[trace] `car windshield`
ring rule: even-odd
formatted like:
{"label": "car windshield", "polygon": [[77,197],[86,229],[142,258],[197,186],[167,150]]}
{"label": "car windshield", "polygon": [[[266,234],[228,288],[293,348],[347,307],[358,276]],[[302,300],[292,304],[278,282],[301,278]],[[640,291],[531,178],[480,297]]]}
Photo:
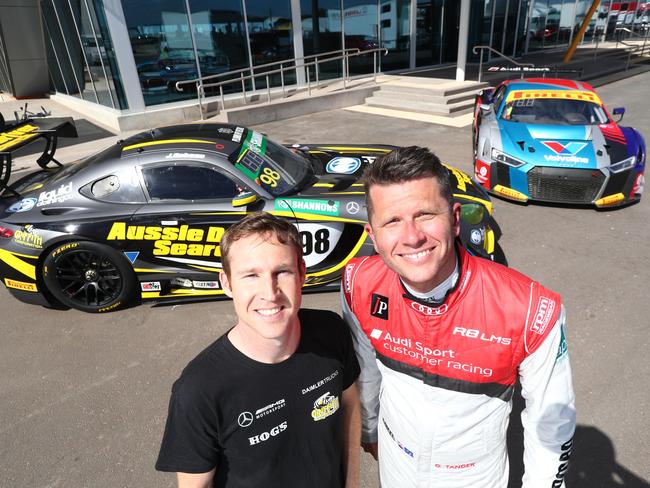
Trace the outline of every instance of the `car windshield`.
{"label": "car windshield", "polygon": [[257,132],[249,130],[240,149],[231,154],[230,161],[245,175],[256,184],[275,197],[282,196],[295,193],[305,186],[314,176],[313,168],[307,159],[278,144],[271,141],[263,135]]}
{"label": "car windshield", "polygon": [[603,124],[608,122],[608,118],[602,106],[592,102],[582,100],[570,99],[528,98],[511,100],[507,102],[501,114],[501,119],[514,122],[520,122],[532,124],[565,125],[584,125]]}

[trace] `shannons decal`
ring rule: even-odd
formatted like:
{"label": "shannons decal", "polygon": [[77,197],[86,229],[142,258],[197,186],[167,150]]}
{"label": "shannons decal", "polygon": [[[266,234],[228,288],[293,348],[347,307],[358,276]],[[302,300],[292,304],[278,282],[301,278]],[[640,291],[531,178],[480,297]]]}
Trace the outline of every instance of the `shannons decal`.
{"label": "shannons decal", "polygon": [[339,401],[338,397],[330,394],[330,392],[327,392],[316,400],[314,403],[314,408],[311,413],[311,415],[314,421],[319,421],[324,419],[335,413],[339,408]]}
{"label": "shannons decal", "polygon": [[206,229],[200,228],[194,228],[187,225],[176,226],[136,226],[128,225],[124,222],[114,222],[105,240],[132,241],[154,241],[153,255],[160,256],[185,256],[221,256],[219,243],[225,231],[223,227],[210,226]]}
{"label": "shannons decal", "polygon": [[279,199],[275,201],[275,210],[287,211],[288,210],[306,212],[322,215],[335,216],[339,216],[340,202],[336,201],[315,200],[303,199]]}

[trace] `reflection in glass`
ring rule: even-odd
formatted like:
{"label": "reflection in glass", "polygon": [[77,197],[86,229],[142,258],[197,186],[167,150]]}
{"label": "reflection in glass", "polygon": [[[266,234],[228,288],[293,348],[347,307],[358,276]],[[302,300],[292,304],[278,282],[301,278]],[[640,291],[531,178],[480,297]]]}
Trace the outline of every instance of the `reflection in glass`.
{"label": "reflection in glass", "polygon": [[[246,0],[246,11],[248,24],[251,55],[254,66],[279,61],[293,59],[294,55],[293,44],[293,28],[291,18],[290,0]],[[284,83],[295,84],[295,71],[290,70],[283,72]],[[270,86],[278,86],[281,82],[280,74],[269,75]],[[266,77],[255,77],[255,85],[258,89],[266,87]],[[280,69],[280,65],[255,71],[255,73]],[[292,62],[282,66],[293,66]]]}
{"label": "reflection in glass", "polygon": [[[248,47],[246,41],[246,33],[242,3],[238,0],[222,0],[216,6],[214,0],[191,0],[190,5],[192,22],[201,70],[202,77],[220,74],[249,67]],[[236,83],[223,85],[224,94],[241,91],[241,84]],[[221,82],[234,77],[240,78],[239,73],[235,76],[217,77],[205,83],[211,83]],[[206,89],[206,95],[218,95],[219,88]],[[193,90],[189,85],[185,85],[185,89]]]}
{"label": "reflection in glass", "polygon": [[151,105],[194,97],[190,85],[181,92],[176,86],[177,82],[197,78],[196,60],[189,30],[188,14],[183,0],[122,0],[124,13],[145,103]]}
{"label": "reflection in glass", "polygon": [[[378,48],[378,23],[377,0],[344,0],[344,22],[345,44],[345,48],[355,48],[361,51]],[[350,59],[349,66],[351,75],[372,73],[374,63],[373,54],[357,56]]]}
{"label": "reflection in glass", "polygon": [[[342,32],[341,9],[339,0],[300,0],[301,9],[304,55],[308,56],[342,49]],[[341,60],[318,64],[319,79],[327,79],[340,77],[342,72],[342,65]],[[310,79],[315,79],[314,69],[310,69]]]}
{"label": "reflection in glass", "polygon": [[389,53],[385,56],[382,56],[382,70],[386,71],[398,69],[408,68],[410,64],[410,25],[409,21],[410,11],[410,0],[380,0],[380,46],[389,49]]}

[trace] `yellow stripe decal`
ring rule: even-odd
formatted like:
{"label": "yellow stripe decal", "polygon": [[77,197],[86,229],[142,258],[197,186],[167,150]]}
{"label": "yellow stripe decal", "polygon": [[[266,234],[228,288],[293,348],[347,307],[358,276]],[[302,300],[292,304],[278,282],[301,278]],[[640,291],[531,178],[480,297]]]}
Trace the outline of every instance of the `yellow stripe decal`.
{"label": "yellow stripe decal", "polygon": [[141,292],[141,297],[144,299],[150,299],[160,297],[160,292]]}
{"label": "yellow stripe decal", "polygon": [[479,203],[485,207],[490,215],[491,215],[493,210],[493,206],[492,202],[476,197],[464,194],[453,194],[454,197],[461,199],[470,200]]}
{"label": "yellow stripe decal", "polygon": [[168,140],[153,141],[135,144],[128,146],[124,147],[123,151],[144,147],[168,144],[190,143],[205,144],[214,144],[214,142],[210,141],[194,139],[172,139]]}
{"label": "yellow stripe decal", "polygon": [[134,268],[135,273],[161,273],[174,274],[177,272],[175,271],[170,271],[154,269],[138,268]]}
{"label": "yellow stripe decal", "polygon": [[223,269],[215,267],[211,267],[196,265],[189,265],[194,268],[217,273],[221,272],[222,270]]}
{"label": "yellow stripe decal", "polygon": [[193,290],[190,289],[186,290],[173,290],[169,296],[204,296],[223,295],[225,291],[221,290]]}
{"label": "yellow stripe decal", "polygon": [[344,259],[334,266],[330,268],[313,273],[309,273],[306,275],[307,277],[314,276],[323,276],[329,274],[338,270],[344,266],[352,257],[354,257],[365,241],[368,234],[364,231],[361,236],[358,242],[352,250]]}
{"label": "yellow stripe decal", "polygon": [[237,160],[236,159],[236,163],[239,163],[247,152],[248,152],[248,148],[246,148],[239,156]]}
{"label": "yellow stripe decal", "polygon": [[36,138],[39,134],[33,131],[38,130],[38,127],[30,124],[26,124],[11,131],[3,133],[0,133],[0,151],[4,151],[12,147],[17,145],[21,142]]}
{"label": "yellow stripe decal", "polygon": [[194,212],[190,214],[193,215],[202,216],[217,215],[245,215],[249,212],[245,211],[237,211],[239,212],[232,211],[229,211],[225,212]]}
{"label": "yellow stripe decal", "polygon": [[289,211],[278,211],[272,210],[267,212],[277,216],[292,218],[295,217],[303,220],[318,221],[334,221],[354,223],[361,223],[365,224],[366,220],[351,219],[339,217],[327,216],[323,216],[315,214],[301,213],[293,213]]}
{"label": "yellow stripe decal", "polygon": [[333,150],[343,152],[375,152],[388,153],[392,151],[392,149],[371,148],[365,147],[331,146],[317,146],[320,148],[329,150]]}
{"label": "yellow stripe decal", "polygon": [[34,280],[36,279],[35,266],[24,261],[15,256],[14,254],[8,251],[0,249],[0,259],[10,266],[26,276]]}
{"label": "yellow stripe decal", "polygon": [[347,191],[349,192],[329,192],[328,195],[365,195],[365,192],[351,192]]}

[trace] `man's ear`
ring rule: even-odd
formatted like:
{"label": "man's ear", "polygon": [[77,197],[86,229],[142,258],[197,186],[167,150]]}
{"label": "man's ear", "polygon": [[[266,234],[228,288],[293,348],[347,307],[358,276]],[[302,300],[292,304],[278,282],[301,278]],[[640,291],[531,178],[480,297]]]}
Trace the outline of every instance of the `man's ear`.
{"label": "man's ear", "polygon": [[224,292],[228,297],[232,298],[232,291],[227,274],[223,271],[219,273],[219,278],[222,288]]}
{"label": "man's ear", "polygon": [[304,259],[301,259],[300,262],[299,268],[301,279],[301,284],[304,285],[306,277],[306,264]]}
{"label": "man's ear", "polygon": [[374,235],[372,229],[371,225],[367,222],[364,226],[364,229],[366,232],[370,237],[373,243],[374,248],[377,253],[379,253],[379,251],[377,247]]}
{"label": "man's ear", "polygon": [[461,217],[461,203],[453,203],[452,208],[452,231],[454,238],[458,237],[460,233]]}

